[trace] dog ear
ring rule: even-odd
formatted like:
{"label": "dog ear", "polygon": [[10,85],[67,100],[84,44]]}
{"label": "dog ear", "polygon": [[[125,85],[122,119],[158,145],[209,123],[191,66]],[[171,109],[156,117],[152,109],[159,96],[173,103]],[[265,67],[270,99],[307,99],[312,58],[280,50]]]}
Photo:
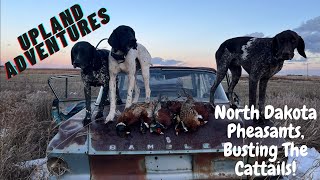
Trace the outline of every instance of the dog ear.
{"label": "dog ear", "polygon": [[135,36],[135,32],[130,26],[130,31],[131,31],[133,36],[135,40],[135,42],[133,42],[133,47],[131,48],[136,49],[137,49],[137,41]]}
{"label": "dog ear", "polygon": [[117,32],[115,29],[111,34],[109,38],[108,37],[108,42],[111,47],[115,49],[118,49],[119,47],[119,41],[118,37]]}
{"label": "dog ear", "polygon": [[132,33],[135,38],[135,32],[131,27],[130,30]]}
{"label": "dog ear", "polygon": [[303,39],[299,36],[298,40],[298,44],[297,49],[298,53],[305,58],[307,58],[305,52],[305,44]]}
{"label": "dog ear", "polygon": [[277,36],[275,36],[272,40],[272,47],[271,45],[272,51],[272,56],[275,57],[276,57],[278,50],[279,49]]}

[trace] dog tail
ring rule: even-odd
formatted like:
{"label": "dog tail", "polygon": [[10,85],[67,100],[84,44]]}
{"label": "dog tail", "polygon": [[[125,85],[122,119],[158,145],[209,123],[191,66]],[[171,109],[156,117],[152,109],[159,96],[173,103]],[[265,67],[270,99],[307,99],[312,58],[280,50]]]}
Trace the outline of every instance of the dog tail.
{"label": "dog tail", "polygon": [[226,53],[227,55],[231,55],[231,54],[225,42],[223,43],[222,43],[216,52],[215,57],[217,62],[218,61],[219,61],[224,54]]}
{"label": "dog tail", "polygon": [[103,38],[103,39],[99,41],[95,48],[98,49],[99,44],[103,41],[106,40],[108,40],[108,38]]}

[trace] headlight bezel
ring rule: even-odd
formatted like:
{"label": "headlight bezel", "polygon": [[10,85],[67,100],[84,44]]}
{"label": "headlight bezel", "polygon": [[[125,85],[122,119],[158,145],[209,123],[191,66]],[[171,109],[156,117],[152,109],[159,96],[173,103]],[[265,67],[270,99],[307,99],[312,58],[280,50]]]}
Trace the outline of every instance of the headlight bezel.
{"label": "headlight bezel", "polygon": [[60,176],[64,175],[68,170],[69,172],[69,168],[67,163],[63,158],[59,157],[53,157],[49,158],[47,162],[47,166],[49,173],[55,176]]}

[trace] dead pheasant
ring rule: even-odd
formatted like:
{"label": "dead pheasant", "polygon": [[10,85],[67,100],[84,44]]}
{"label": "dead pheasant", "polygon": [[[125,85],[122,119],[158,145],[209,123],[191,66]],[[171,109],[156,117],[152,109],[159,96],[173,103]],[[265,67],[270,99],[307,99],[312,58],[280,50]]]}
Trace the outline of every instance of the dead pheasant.
{"label": "dead pheasant", "polygon": [[192,96],[188,94],[185,95],[187,95],[187,99],[186,101],[182,103],[180,113],[178,117],[177,115],[177,123],[175,127],[176,132],[176,136],[182,130],[185,132],[190,131],[188,130],[194,131],[200,126],[207,123],[208,116],[202,108],[204,108],[205,107],[198,103],[197,104],[197,109],[203,111],[203,115],[204,113],[206,116],[206,121],[204,121],[204,117],[198,113],[195,106],[195,102]]}
{"label": "dead pheasant", "polygon": [[155,132],[159,134],[163,134],[163,130],[167,129],[168,127],[172,125],[174,117],[173,113],[169,110],[167,102],[158,102],[154,112],[154,121],[150,126],[150,132]]}
{"label": "dead pheasant", "polygon": [[121,137],[124,137],[130,134],[131,130],[130,131],[130,126],[140,122],[140,132],[145,133],[152,121],[153,115],[153,111],[155,107],[155,102],[151,102],[149,103],[140,103],[132,104],[129,108],[125,109],[123,113],[121,113],[117,120],[116,130],[118,135]]}
{"label": "dead pheasant", "polygon": [[170,125],[171,118],[169,113],[165,109],[161,107],[161,98],[159,97],[158,101],[153,101],[149,103],[138,103],[134,104],[130,107],[124,110],[124,112],[118,117],[117,122],[116,128],[117,134],[121,137],[123,137],[130,134],[131,131],[130,128],[132,125],[140,122],[140,132],[145,133],[149,128],[151,133],[164,134],[163,131],[166,127]]}
{"label": "dead pheasant", "polygon": [[210,113],[214,113],[214,110],[211,104],[209,103],[198,102],[194,102],[194,108],[198,113],[198,114],[202,116],[203,120],[202,118],[203,121],[208,121],[209,119],[209,115]]}

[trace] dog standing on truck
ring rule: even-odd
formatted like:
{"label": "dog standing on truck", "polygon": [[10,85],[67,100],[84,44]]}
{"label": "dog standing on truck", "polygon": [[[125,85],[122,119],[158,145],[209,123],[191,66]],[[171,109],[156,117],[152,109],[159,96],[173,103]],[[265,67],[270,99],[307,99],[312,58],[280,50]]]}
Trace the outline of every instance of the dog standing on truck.
{"label": "dog standing on truck", "polygon": [[[147,49],[142,45],[136,42],[135,33],[131,27],[122,25],[116,28],[109,37],[108,42],[112,48],[109,57],[109,62],[110,80],[109,84],[110,94],[110,110],[105,122],[113,121],[116,111],[116,89],[116,78],[117,74],[121,71],[127,73],[128,77],[128,88],[125,109],[131,106],[132,102],[137,102],[139,95],[139,89],[136,83],[136,75],[137,67],[142,69],[141,70],[144,82],[145,90],[146,97],[145,102],[150,102],[150,98],[151,92],[149,85],[149,81],[151,60],[151,56]],[[132,100],[133,90],[135,87],[135,98]]]}
{"label": "dog standing on truck", "polygon": [[[109,90],[109,70],[108,59],[110,51],[104,49],[98,50],[93,46],[90,43],[82,41],[77,43],[72,47],[71,52],[71,62],[75,69],[77,67],[81,68],[81,78],[84,84],[84,90],[86,106],[86,115],[83,121],[84,126],[88,125],[91,121],[91,86],[97,87],[98,86],[103,86],[103,90],[102,95],[99,106],[99,109],[95,117],[97,119],[103,117],[103,112],[104,106],[108,103],[107,101]],[[117,104],[122,104],[122,101],[120,97],[118,88],[116,88]]]}
{"label": "dog standing on truck", "polygon": [[242,68],[242,66],[249,75],[249,106],[256,106],[257,87],[259,82],[259,110],[261,114],[259,120],[264,121],[264,114],[265,99],[268,80],[274,75],[282,69],[285,60],[291,60],[294,56],[294,50],[297,49],[298,53],[306,59],[304,40],[295,32],[290,30],[286,30],[278,34],[272,38],[237,37],[227,40],[221,44],[215,55],[217,67],[217,76],[210,93],[210,102],[214,105],[214,94],[218,86],[225,76],[229,68],[232,75],[232,80],[228,90],[228,97],[233,104],[233,100],[232,96],[234,88],[240,79]]}

